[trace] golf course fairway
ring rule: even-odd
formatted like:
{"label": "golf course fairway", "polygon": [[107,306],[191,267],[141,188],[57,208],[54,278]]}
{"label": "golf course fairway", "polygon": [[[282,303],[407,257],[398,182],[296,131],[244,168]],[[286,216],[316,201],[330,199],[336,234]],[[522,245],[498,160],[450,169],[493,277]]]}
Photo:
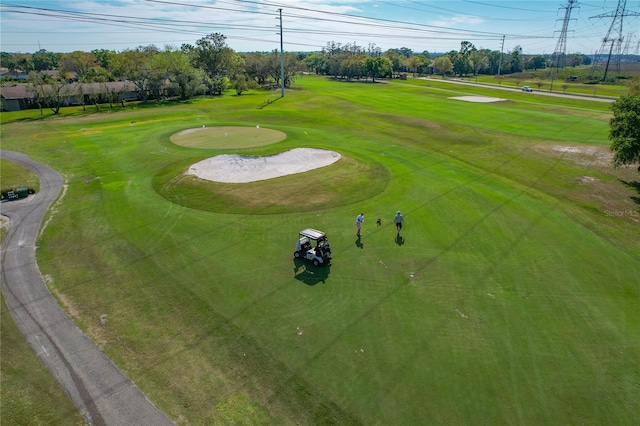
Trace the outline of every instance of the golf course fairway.
{"label": "golf course fairway", "polygon": [[[340,82],[302,75],[284,97],[265,104],[267,92],[255,91],[187,102],[136,104],[90,112],[66,107],[57,118],[35,111],[2,113],[2,149],[22,152],[60,172],[67,187],[51,212],[37,249],[38,265],[52,292],[76,323],[128,375],[158,408],[178,424],[258,424],[269,425],[594,424],[637,425],[640,421],[640,273],[638,174],[634,168],[612,168],[608,148],[609,104],[455,85],[417,79],[371,84]],[[192,164],[216,155],[270,156],[297,148],[318,148],[340,153],[340,161],[311,171],[247,184],[209,182],[184,174]],[[308,227],[326,231],[333,253],[332,264],[320,268],[292,257],[299,231]],[[203,126],[225,130],[190,141],[175,137]],[[499,97],[504,101],[478,104],[453,98],[470,95]],[[406,218],[399,236],[392,219],[399,209]],[[356,238],[355,217],[365,212],[362,238]],[[269,129],[269,141],[254,137],[257,129]],[[234,127],[248,136],[230,138]]]}

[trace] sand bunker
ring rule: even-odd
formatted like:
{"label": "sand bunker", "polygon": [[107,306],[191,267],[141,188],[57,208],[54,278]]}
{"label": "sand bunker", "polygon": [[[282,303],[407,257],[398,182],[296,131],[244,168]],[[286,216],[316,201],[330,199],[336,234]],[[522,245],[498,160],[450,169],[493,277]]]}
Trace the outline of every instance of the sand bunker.
{"label": "sand bunker", "polygon": [[205,159],[192,165],[186,173],[203,179],[217,182],[230,183],[244,183],[270,179],[287,175],[305,172],[332,164],[342,158],[339,153],[327,150],[308,148],[298,148],[275,155],[262,157],[253,157],[237,155],[221,155]]}
{"label": "sand bunker", "polygon": [[483,103],[487,103],[504,101],[507,99],[500,98],[481,96],[463,96],[459,97],[452,97],[448,99],[460,100],[470,102]]}

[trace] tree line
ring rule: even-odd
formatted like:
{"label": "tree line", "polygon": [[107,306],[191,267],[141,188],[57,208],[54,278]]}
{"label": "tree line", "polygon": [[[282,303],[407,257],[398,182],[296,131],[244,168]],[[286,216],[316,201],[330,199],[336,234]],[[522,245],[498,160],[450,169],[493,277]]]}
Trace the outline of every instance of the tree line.
{"label": "tree line", "polygon": [[[524,55],[520,46],[516,46],[511,52],[507,53],[485,49],[478,49],[470,42],[462,40],[460,49],[441,54],[431,54],[427,51],[416,53],[406,47],[389,49],[383,53],[374,43],[365,47],[352,43],[342,44],[331,42],[320,52],[306,54],[303,62],[309,70],[321,75],[330,75],[338,78],[351,79],[389,77],[403,73],[411,73],[415,75],[433,74],[457,76],[511,74],[525,71],[542,69],[553,66],[557,59],[547,55]],[[588,56],[578,53],[557,58],[559,63],[573,67],[590,64],[592,59]]]}
{"label": "tree line", "polygon": [[[125,80],[134,86],[141,100],[172,98],[188,99],[198,95],[219,95],[231,88],[239,95],[253,88],[281,85],[280,53],[276,50],[265,53],[237,53],[227,45],[225,36],[219,33],[212,33],[191,44],[184,44],[178,48],[169,46],[161,50],[154,45],[143,46],[118,52],[104,49],[96,49],[89,52],[54,53],[43,50],[30,54],[0,52],[0,65],[8,69],[10,75],[19,70],[28,74],[27,81],[36,100],[41,107],[43,102],[57,112],[64,97],[68,97],[73,83],[95,83],[90,93],[83,93],[87,85],[77,84],[72,87],[80,103],[101,101],[111,103],[118,100],[118,93],[104,83]],[[299,72],[306,71],[341,79],[368,79],[389,78],[403,73],[452,75],[507,74],[548,67],[551,58],[541,55],[523,55],[519,45],[507,54],[486,49],[477,49],[471,42],[463,41],[459,50],[442,54],[416,53],[406,47],[390,49],[384,52],[372,42],[365,47],[352,43],[343,44],[330,41],[320,52],[284,53],[284,86],[290,86]],[[577,54],[569,58],[572,65],[582,65],[590,60],[588,56]]]}
{"label": "tree line", "polygon": [[[250,89],[272,85],[280,86],[282,77],[279,51],[266,53],[237,53],[227,46],[225,35],[214,33],[197,40],[194,45],[185,44],[177,48],[168,46],[161,50],[153,45],[139,47],[118,52],[109,50],[97,49],[90,52],[76,51],[64,54],[41,50],[33,54],[0,53],[0,65],[8,69],[10,76],[19,72],[28,73],[27,83],[36,103],[44,103],[57,113],[65,98],[73,94],[82,104],[90,96],[96,101],[113,101],[114,94],[107,82],[126,81],[135,88],[141,100],[172,98],[188,99],[197,95],[218,95],[231,88],[239,95]],[[285,53],[284,64],[284,85],[290,86],[302,65],[297,53]],[[88,83],[93,83],[93,93],[79,93],[86,88]]]}

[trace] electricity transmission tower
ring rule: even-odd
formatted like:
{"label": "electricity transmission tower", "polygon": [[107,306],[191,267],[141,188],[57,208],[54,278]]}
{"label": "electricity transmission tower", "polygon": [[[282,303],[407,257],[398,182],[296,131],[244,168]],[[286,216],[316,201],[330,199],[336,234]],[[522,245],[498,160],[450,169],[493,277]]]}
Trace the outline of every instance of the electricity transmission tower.
{"label": "electricity transmission tower", "polygon": [[562,28],[560,32],[560,36],[557,43],[556,47],[552,56],[552,64],[557,68],[564,68],[566,65],[566,51],[567,35],[572,9],[575,8],[578,2],[577,0],[568,0],[568,4],[564,7],[565,11]]}
{"label": "electricity transmission tower", "polygon": [[622,51],[622,54],[625,56],[629,54],[631,43],[632,42],[634,37],[634,33],[633,32],[629,32],[626,37],[624,47]]}
{"label": "electricity transmission tower", "polygon": [[618,4],[615,12],[598,15],[590,18],[613,18],[612,22],[606,35],[603,40],[601,47],[594,59],[591,74],[592,76],[605,55],[606,55],[606,64],[602,81],[606,81],[607,74],[611,63],[611,59],[615,49],[616,69],[618,76],[620,71],[620,64],[622,52],[623,32],[623,25],[624,17],[631,16],[640,16],[640,13],[626,11],[626,0],[618,0]]}

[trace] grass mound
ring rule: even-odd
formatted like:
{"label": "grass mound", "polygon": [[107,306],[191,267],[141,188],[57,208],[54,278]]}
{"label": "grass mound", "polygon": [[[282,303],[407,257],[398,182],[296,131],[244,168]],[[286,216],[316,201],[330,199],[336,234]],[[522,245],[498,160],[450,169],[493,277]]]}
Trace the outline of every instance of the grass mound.
{"label": "grass mound", "polygon": [[172,202],[189,208],[220,213],[253,214],[266,214],[304,212],[331,208],[365,200],[378,194],[384,190],[390,179],[390,174],[384,166],[343,156],[338,162],[329,166],[303,173],[250,183],[221,183],[208,181],[185,173],[193,161],[182,161],[168,165],[159,171],[153,179],[153,187],[161,195]]}

